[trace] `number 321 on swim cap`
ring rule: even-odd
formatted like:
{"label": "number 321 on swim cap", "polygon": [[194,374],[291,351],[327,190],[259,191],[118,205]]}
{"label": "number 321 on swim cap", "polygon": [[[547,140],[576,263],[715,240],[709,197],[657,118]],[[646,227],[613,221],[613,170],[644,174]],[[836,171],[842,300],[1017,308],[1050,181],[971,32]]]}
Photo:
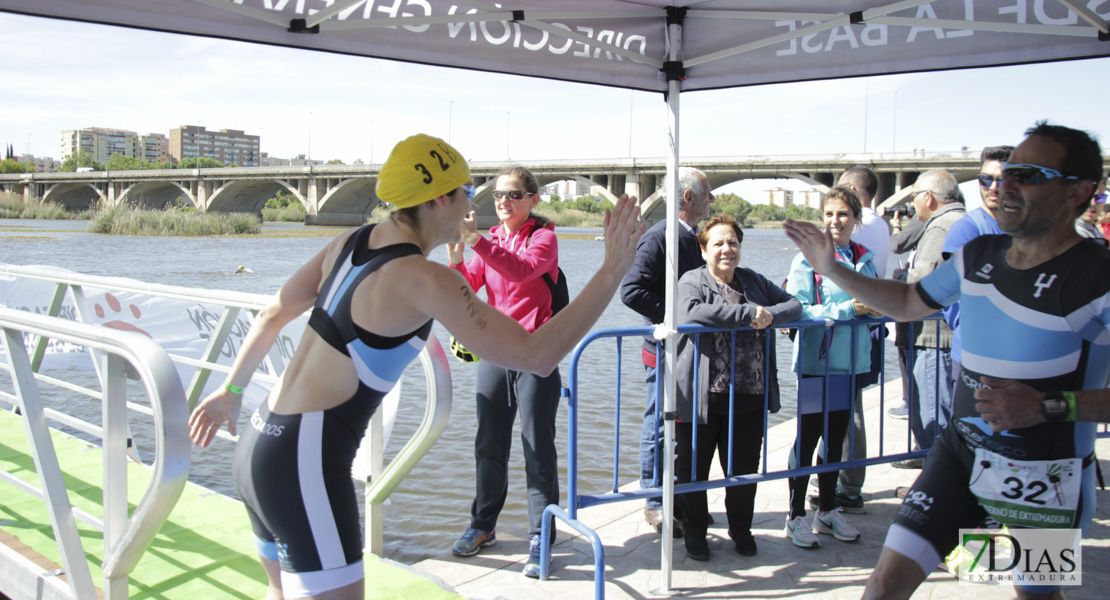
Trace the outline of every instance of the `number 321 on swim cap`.
{"label": "number 321 on swim cap", "polygon": [[415,206],[449,193],[470,180],[469,164],[460,153],[441,139],[424,134],[417,134],[402,141],[394,147],[380,173],[376,186],[376,193],[379,198],[400,208]]}

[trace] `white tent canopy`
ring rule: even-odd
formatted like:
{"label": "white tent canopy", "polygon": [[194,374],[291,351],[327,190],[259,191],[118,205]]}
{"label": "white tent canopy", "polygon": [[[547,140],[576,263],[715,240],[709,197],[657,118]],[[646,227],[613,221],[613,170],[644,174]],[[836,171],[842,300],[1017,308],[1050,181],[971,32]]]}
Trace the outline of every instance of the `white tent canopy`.
{"label": "white tent canopy", "polygon": [[[821,79],[1042,62],[1110,56],[1110,0],[700,0],[509,0],[499,3],[465,0],[0,0],[0,11],[461,68],[540,77],[668,93],[668,174],[672,185],[668,205],[667,315],[662,329],[674,339],[677,230],[677,167],[679,163],[679,92]],[[674,414],[674,344],[667,343],[663,410]],[[670,539],[674,477],[664,475],[664,539]],[[670,587],[672,543],[661,544],[662,594]],[[674,467],[673,421],[667,421],[664,466],[669,474]]]}
{"label": "white tent canopy", "polygon": [[799,0],[516,0],[499,3],[459,0],[0,0],[2,11],[431,64],[583,82],[652,91],[666,91],[665,65],[674,41],[667,33],[668,16],[683,27],[677,62],[666,71],[682,75],[681,91],[868,75],[1110,56],[1107,20],[1110,15],[1110,0]]}

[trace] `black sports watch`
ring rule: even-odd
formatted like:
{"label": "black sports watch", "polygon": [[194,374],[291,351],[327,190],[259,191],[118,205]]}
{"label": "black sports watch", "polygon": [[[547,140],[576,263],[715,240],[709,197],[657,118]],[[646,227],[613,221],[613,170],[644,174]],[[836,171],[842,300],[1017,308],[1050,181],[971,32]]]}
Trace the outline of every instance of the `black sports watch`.
{"label": "black sports watch", "polygon": [[1068,420],[1069,415],[1072,411],[1069,401],[1063,392],[1056,391],[1054,392],[1046,392],[1041,404],[1042,413],[1046,420],[1050,422],[1064,422]]}

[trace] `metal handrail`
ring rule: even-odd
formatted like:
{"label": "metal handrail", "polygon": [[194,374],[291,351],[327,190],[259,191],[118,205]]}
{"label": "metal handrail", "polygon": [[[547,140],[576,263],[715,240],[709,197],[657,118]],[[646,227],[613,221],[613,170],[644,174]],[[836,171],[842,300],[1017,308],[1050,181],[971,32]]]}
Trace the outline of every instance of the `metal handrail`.
{"label": "metal handrail", "polygon": [[437,337],[432,334],[419,356],[428,380],[427,402],[422,422],[411,438],[386,467],[382,469],[382,411],[377,411],[371,421],[368,437],[370,446],[371,476],[365,491],[366,516],[365,521],[365,538],[368,551],[378,556],[383,556],[384,504],[389,496],[430,449],[447,426],[453,402],[453,392],[450,368],[443,348]]}
{"label": "metal handrail", "polygon": [[[133,293],[224,307],[200,360],[162,351],[173,363],[195,367],[194,375],[185,390],[183,407],[189,411],[199,400],[211,372],[228,372],[230,367],[215,362],[240,312],[244,310],[254,316],[272,300],[269,295],[144,283],[125,279],[94,276],[70,272],[49,272],[40,268],[0,265],[0,276],[16,277],[53,283],[55,287],[48,309],[50,317],[60,313],[65,295],[69,292],[79,320],[91,322],[93,314],[84,297],[84,288]],[[432,334],[420,356],[428,388],[426,409],[421,423],[406,444],[384,468],[383,459],[381,411],[376,412],[367,433],[370,450],[370,479],[367,483],[366,496],[367,512],[365,538],[369,551],[381,556],[383,523],[381,507],[392,492],[423,457],[446,428],[452,404],[452,386],[449,366],[441,342]],[[251,380],[276,383],[285,365],[276,344],[267,355],[268,374],[256,371]],[[100,428],[51,409],[46,409],[47,417],[97,437],[103,436]],[[35,373],[35,378],[93,398],[100,398],[100,391]],[[36,372],[46,350],[47,335],[36,342],[31,361],[32,369]],[[144,406],[128,402],[127,408],[149,414]],[[233,441],[238,439],[221,429],[217,436]],[[81,515],[84,520],[95,523],[95,517]],[[130,433],[123,437],[129,447]],[[100,371],[94,348],[94,363]]]}
{"label": "metal handrail", "polygon": [[[103,565],[105,598],[116,599],[127,598],[129,575],[176,504],[188,478],[190,455],[187,421],[188,414],[179,377],[167,354],[155,342],[139,334],[101,327],[0,307],[0,327],[18,404],[27,430],[41,488],[32,488],[47,504],[67,579],[65,585],[55,577],[45,578],[42,583],[60,593],[67,584],[71,598],[93,598],[97,597],[61,471],[50,436],[30,356],[24,342],[24,334],[65,341],[97,350],[104,355],[102,448],[104,467],[103,508],[104,560]],[[126,398],[126,366],[130,366],[145,386],[154,422],[155,452],[150,483],[131,515],[127,515]],[[6,481],[16,476],[3,472]]]}

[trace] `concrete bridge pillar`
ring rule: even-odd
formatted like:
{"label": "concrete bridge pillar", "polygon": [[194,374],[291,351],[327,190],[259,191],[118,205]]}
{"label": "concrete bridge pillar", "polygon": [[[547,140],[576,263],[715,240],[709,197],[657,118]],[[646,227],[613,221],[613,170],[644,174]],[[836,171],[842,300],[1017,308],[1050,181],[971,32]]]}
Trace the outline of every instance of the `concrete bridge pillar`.
{"label": "concrete bridge pillar", "polygon": [[320,197],[317,176],[311,175],[306,179],[300,181],[305,184],[302,193],[304,194],[311,211],[318,214],[319,206],[319,199]]}
{"label": "concrete bridge pillar", "polygon": [[627,185],[628,176],[625,174],[614,174],[609,177],[609,184],[607,188],[610,192],[617,196],[618,196],[625,192]]}
{"label": "concrete bridge pillar", "polygon": [[209,200],[214,190],[213,182],[206,180],[200,180],[196,182],[195,197],[197,198],[198,208],[201,212],[207,212],[209,205]]}
{"label": "concrete bridge pillar", "polygon": [[629,195],[633,195],[642,200],[654,193],[658,186],[659,176],[652,174],[640,174],[637,178],[635,185],[635,190],[628,188],[633,186],[625,186]]}
{"label": "concrete bridge pillar", "polygon": [[608,175],[597,174],[589,176],[589,180],[593,182],[597,186],[609,188],[609,179],[610,179]]}
{"label": "concrete bridge pillar", "polygon": [[884,200],[894,194],[897,190],[895,173],[878,173],[878,188],[873,202],[876,207]]}

